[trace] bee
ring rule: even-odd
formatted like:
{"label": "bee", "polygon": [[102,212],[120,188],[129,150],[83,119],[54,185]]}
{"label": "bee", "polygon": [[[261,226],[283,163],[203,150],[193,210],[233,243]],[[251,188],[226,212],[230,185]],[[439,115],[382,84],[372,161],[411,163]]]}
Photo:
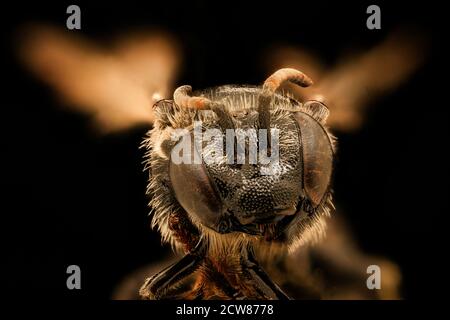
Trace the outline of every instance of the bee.
{"label": "bee", "polygon": [[[325,131],[334,152],[334,140],[325,125],[350,135],[363,125],[367,108],[376,106],[372,101],[400,86],[424,63],[429,47],[422,37],[411,37],[402,29],[393,32],[370,50],[337,59],[341,63],[329,69],[305,48],[290,44],[286,47],[276,47],[265,55],[266,69],[273,70],[285,65],[301,68],[318,80],[311,89],[303,90],[310,81],[294,70],[281,70],[261,87],[226,86],[197,92],[192,97],[188,86],[177,89],[172,100],[158,100],[171,92],[180,66],[181,51],[172,35],[158,32],[130,32],[117,38],[106,48],[88,39],[48,26],[39,24],[25,28],[18,42],[17,52],[23,65],[41,81],[51,87],[61,99],[60,107],[68,107],[91,118],[94,127],[101,135],[143,126],[154,127],[143,145],[148,149],[146,162],[150,178],[148,192],[152,198],[153,224],[161,233],[164,241],[171,244],[176,251],[186,253],[188,258],[148,281],[141,291],[145,298],[185,298],[231,297],[223,290],[230,288],[241,293],[240,297],[273,297],[270,287],[267,294],[255,294],[255,289],[269,280],[245,265],[250,252],[292,297],[334,299],[399,297],[401,274],[393,262],[370,255],[358,248],[345,222],[345,212],[334,212],[332,220],[328,222],[327,238],[318,245],[298,247],[323,233],[324,219],[332,209],[330,189],[322,190],[328,184],[329,156],[323,157],[315,143],[328,143],[321,130]],[[177,166],[171,163],[171,154],[182,142],[175,143],[170,136],[180,128],[195,131],[195,124],[201,118],[204,126],[221,130],[224,134],[232,128],[259,128],[280,129],[281,165],[285,174],[273,175],[257,175],[268,166],[251,164],[209,163]],[[169,261],[165,261],[128,275],[116,290],[121,299],[137,298],[139,284]],[[367,264],[391,265],[390,277],[383,266],[383,290],[368,291],[366,286]],[[289,86],[288,94],[279,92],[284,82],[298,82],[300,86]],[[378,70],[389,70],[389,79],[372,77]],[[297,210],[293,215],[275,214],[278,210],[289,207],[292,213],[294,205]],[[297,122],[306,117],[311,116],[314,126]],[[198,152],[203,160],[208,158],[208,148]],[[332,113],[329,118],[324,98]]]}
{"label": "bee", "polygon": [[[322,102],[313,100],[302,103],[279,89],[286,81],[305,88],[313,84],[312,80],[302,72],[291,68],[276,70],[261,86],[221,86],[192,94],[191,86],[182,86],[174,91],[173,100],[161,100],[154,104],[155,121],[143,144],[146,148],[146,162],[149,174],[147,193],[151,196],[150,205],[153,211],[152,226],[160,232],[163,241],[185,254],[182,259],[147,279],[140,290],[140,296],[149,299],[290,299],[262,268],[257,256],[279,252],[291,252],[300,245],[324,233],[325,219],[333,209],[331,186],[335,140],[325,125],[329,110]],[[200,122],[202,130],[214,129],[225,137],[229,132],[252,129],[267,134],[266,139],[260,134],[256,139],[267,140],[266,147],[258,147],[258,153],[277,154],[276,162],[272,159],[267,163],[244,161],[240,163],[224,160],[230,158],[236,160],[236,149],[224,147],[226,155],[218,161],[206,161],[209,150],[193,144],[192,151],[202,161],[186,163],[174,160],[174,151],[186,136],[192,137],[195,122]],[[244,146],[246,156],[250,155],[248,141]],[[279,134],[276,145],[272,139],[276,130]],[[176,135],[183,129],[184,136]]]}

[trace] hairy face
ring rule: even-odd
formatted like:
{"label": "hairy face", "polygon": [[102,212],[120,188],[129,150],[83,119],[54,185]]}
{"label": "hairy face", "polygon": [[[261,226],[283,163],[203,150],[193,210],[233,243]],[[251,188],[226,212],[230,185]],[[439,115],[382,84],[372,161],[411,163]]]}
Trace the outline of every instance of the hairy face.
{"label": "hairy face", "polygon": [[166,225],[171,211],[183,211],[199,229],[218,234],[248,234],[265,241],[293,244],[300,242],[307,232],[320,226],[320,218],[328,213],[331,203],[330,186],[333,152],[333,139],[324,126],[328,111],[319,101],[302,104],[285,95],[275,94],[268,99],[261,99],[262,89],[255,87],[238,87],[224,86],[201,92],[196,95],[212,102],[211,106],[202,110],[179,107],[175,102],[165,100],[155,106],[157,122],[147,142],[149,149],[149,162],[151,173],[149,188],[152,198],[151,204],[155,211],[153,221],[168,241],[172,240]]}

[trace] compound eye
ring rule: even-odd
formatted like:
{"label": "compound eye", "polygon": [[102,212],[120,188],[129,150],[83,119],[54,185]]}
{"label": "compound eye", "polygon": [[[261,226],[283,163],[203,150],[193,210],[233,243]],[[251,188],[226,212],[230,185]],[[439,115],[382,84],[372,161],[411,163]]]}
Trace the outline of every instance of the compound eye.
{"label": "compound eye", "polygon": [[331,179],[332,169],[333,151],[331,142],[329,137],[325,130],[319,122],[311,116],[302,112],[296,112],[293,114],[299,126],[301,145],[303,160],[303,187],[313,207],[317,207],[322,201],[326,193],[328,192]]}
{"label": "compound eye", "polygon": [[[169,174],[172,187],[177,200],[193,219],[208,227],[213,228],[217,225],[220,217],[222,203],[218,194],[208,175],[207,171],[204,165],[201,161],[201,156],[195,146],[194,139],[191,133],[184,135],[178,144],[173,148],[170,159],[169,168]],[[182,154],[182,159],[180,159],[180,154],[173,154],[179,151],[182,153],[186,152],[186,154]]]}

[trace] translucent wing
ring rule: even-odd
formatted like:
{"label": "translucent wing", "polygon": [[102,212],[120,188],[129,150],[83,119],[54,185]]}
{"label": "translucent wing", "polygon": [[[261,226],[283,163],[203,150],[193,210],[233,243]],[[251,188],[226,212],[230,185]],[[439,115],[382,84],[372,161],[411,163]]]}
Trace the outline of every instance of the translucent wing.
{"label": "translucent wing", "polygon": [[266,67],[271,71],[283,67],[290,67],[302,70],[314,79],[315,85],[307,90],[300,90],[293,85],[288,90],[301,100],[311,99],[324,100],[331,111],[327,122],[331,127],[343,131],[351,131],[359,128],[363,123],[365,110],[373,100],[382,95],[387,94],[407,80],[421,65],[425,56],[427,46],[423,38],[414,33],[414,38],[402,31],[396,31],[388,36],[385,40],[367,52],[344,57],[338,65],[331,69],[326,68],[317,58],[303,49],[291,47],[280,48],[271,52],[265,60],[271,62]]}
{"label": "translucent wing", "polygon": [[98,128],[105,132],[123,129],[137,124],[146,123],[151,124],[153,120],[152,105],[158,98],[168,96],[172,90],[172,84],[180,61],[175,41],[168,34],[143,32],[117,38],[110,47],[101,47],[71,32],[47,26],[35,25],[24,28],[19,45],[19,53],[24,63],[35,75],[53,88],[59,95],[65,106],[91,114]]}

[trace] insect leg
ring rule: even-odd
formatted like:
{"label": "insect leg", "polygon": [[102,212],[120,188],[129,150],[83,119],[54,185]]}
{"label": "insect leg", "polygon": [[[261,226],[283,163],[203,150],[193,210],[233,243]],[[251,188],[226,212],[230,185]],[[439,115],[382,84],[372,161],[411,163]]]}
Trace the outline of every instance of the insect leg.
{"label": "insect leg", "polygon": [[261,267],[255,258],[252,246],[245,249],[244,250],[241,263],[246,275],[251,281],[255,286],[255,291],[259,294],[273,296],[281,300],[290,300],[290,297],[285,293],[282,290],[278,285],[273,282],[267,274]]}
{"label": "insect leg", "polygon": [[140,292],[141,296],[154,299],[159,299],[168,298],[167,294],[171,287],[175,284],[191,275],[199,266],[204,260],[204,256],[206,251],[206,247],[201,239],[196,247],[179,261],[173,264],[151,277],[147,279],[143,286],[141,287]]}

